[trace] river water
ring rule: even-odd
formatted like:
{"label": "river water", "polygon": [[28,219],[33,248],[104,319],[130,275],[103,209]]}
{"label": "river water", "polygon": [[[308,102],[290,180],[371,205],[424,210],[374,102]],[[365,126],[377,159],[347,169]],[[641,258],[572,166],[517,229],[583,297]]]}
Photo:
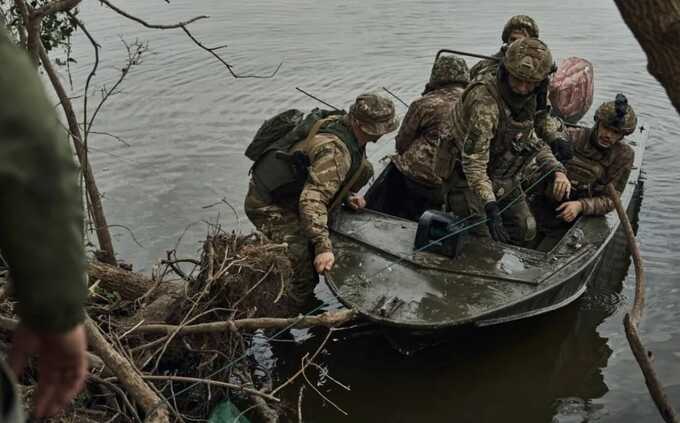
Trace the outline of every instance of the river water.
{"label": "river water", "polygon": [[[93,129],[123,138],[129,146],[104,135],[91,136],[92,160],[110,224],[119,256],[145,271],[177,244],[179,255],[195,256],[210,222],[219,221],[225,229],[251,230],[242,210],[250,163],[243,155],[244,148],[262,120],[288,107],[308,109],[319,104],[294,90],[297,85],[343,108],[361,92],[386,87],[408,101],[417,97],[429,75],[434,53],[444,47],[490,54],[498,50],[502,25],[511,14],[532,14],[556,58],[578,55],[594,62],[596,80],[595,105],[624,91],[651,132],[644,163],[647,182],[638,231],[648,277],[646,314],[640,330],[649,349],[654,353],[657,370],[676,408],[680,408],[679,290],[676,281],[680,228],[679,174],[675,165],[680,158],[678,118],[658,83],[646,72],[646,58],[610,0],[539,1],[349,0],[288,0],[135,2],[122,0],[115,3],[151,23],[173,23],[197,15],[211,15],[189,27],[208,46],[228,44],[220,53],[240,73],[265,74],[284,63],[274,79],[232,79],[221,64],[196,46],[179,30],[149,30],[122,18],[92,0],[84,3],[80,14],[104,50],[94,86],[112,85],[126,56],[122,41],[146,40],[150,49],[139,66],[134,67],[117,95],[106,104]],[[352,388],[348,392],[327,380],[318,388],[347,413],[346,417],[308,388],[304,404],[305,421],[316,422],[454,422],[576,422],[585,421],[622,422],[660,421],[625,338],[621,318],[631,302],[634,279],[631,272],[626,276],[604,275],[581,300],[562,310],[535,319],[454,338],[449,343],[409,356],[401,355],[376,333],[339,333],[321,360],[332,376]],[[74,38],[72,74],[75,94],[80,94],[92,62],[91,47],[81,33]],[[376,161],[393,150],[392,138],[369,147],[369,156]],[[275,361],[280,371],[299,366],[283,351]],[[314,349],[320,340],[313,332],[300,348]],[[336,303],[322,286],[317,294],[332,306]],[[296,405],[297,391],[288,396]]]}

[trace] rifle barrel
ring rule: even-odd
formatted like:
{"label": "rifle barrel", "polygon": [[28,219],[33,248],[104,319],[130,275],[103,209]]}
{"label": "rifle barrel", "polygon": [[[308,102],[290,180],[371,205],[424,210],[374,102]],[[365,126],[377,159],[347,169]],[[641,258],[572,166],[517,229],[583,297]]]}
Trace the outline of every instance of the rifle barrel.
{"label": "rifle barrel", "polygon": [[338,111],[342,110],[332,105],[305,91],[298,87],[296,87],[296,90],[317,101],[337,111]]}
{"label": "rifle barrel", "polygon": [[385,87],[382,87],[382,89],[404,105],[404,106],[408,108],[410,106],[405,102],[399,97],[395,94]]}

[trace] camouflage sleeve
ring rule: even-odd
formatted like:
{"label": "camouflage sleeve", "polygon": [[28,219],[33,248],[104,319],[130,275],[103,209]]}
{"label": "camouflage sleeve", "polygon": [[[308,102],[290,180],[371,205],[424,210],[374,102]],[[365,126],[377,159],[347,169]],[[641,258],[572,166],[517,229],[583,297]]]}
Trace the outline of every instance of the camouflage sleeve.
{"label": "camouflage sleeve", "polygon": [[493,60],[486,59],[482,59],[471,67],[469,72],[471,81],[475,80],[479,80],[494,70],[498,66],[498,62]]}
{"label": "camouflage sleeve", "polygon": [[496,200],[493,191],[492,184],[487,172],[487,167],[489,160],[489,152],[491,142],[495,136],[499,121],[499,109],[494,99],[490,96],[482,97],[473,93],[466,98],[463,106],[469,111],[468,115],[469,128],[464,140],[461,156],[462,168],[471,191],[480,198],[483,204]]}
{"label": "camouflage sleeve", "polygon": [[10,268],[12,289],[17,300],[16,310],[23,324],[35,331],[46,333],[61,333],[69,330],[84,319],[84,303],[87,297],[85,274],[85,255],[81,231],[83,220],[77,171],[65,132],[45,93],[41,82],[29,58],[8,40],[0,28],[0,61],[2,68],[0,91],[7,100],[0,104],[0,189],[3,205],[0,211],[0,249]]}
{"label": "camouflage sleeve", "polygon": [[319,147],[313,149],[310,155],[311,164],[308,179],[299,198],[299,211],[303,231],[314,247],[315,255],[332,251],[332,245],[329,237],[328,220],[328,208],[334,197],[339,190],[350,169],[351,163],[351,156],[347,149],[334,135],[326,134],[320,134],[315,138],[333,138],[334,141],[323,140]]}
{"label": "camouflage sleeve", "polygon": [[541,174],[544,174],[551,171],[564,173],[566,175],[567,172],[565,167],[562,163],[557,160],[552,152],[552,150],[548,144],[544,142],[539,140],[540,146],[538,153],[536,155],[536,162],[540,168]]}
{"label": "camouflage sleeve", "polygon": [[562,121],[558,117],[554,116],[547,112],[543,111],[536,114],[535,119],[535,126],[536,135],[551,146],[554,141],[558,139],[569,139],[566,132],[566,127]]}
{"label": "camouflage sleeve", "polygon": [[417,100],[412,103],[403,119],[396,138],[396,149],[399,154],[404,154],[410,147],[416,138],[418,133],[418,128],[421,127],[421,122],[423,118],[418,100]]}
{"label": "camouflage sleeve", "polygon": [[[634,160],[634,151],[630,148],[626,148],[618,159],[614,161],[611,167],[607,171],[607,180],[611,182],[618,193],[621,194],[624,190],[632,168]],[[615,209],[614,203],[607,194],[605,186],[600,186],[595,196],[588,198],[579,199],[583,208],[582,215],[604,215]]]}

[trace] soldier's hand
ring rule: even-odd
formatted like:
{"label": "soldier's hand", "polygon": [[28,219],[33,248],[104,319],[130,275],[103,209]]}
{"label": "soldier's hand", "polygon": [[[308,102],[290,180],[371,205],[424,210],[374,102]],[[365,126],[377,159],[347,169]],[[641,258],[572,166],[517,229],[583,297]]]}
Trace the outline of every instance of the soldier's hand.
{"label": "soldier's hand", "polygon": [[330,271],[334,265],[335,259],[333,252],[325,252],[320,254],[315,257],[314,262],[314,267],[317,273],[322,273],[326,271]]}
{"label": "soldier's hand", "polygon": [[583,208],[581,202],[577,201],[570,201],[562,204],[555,210],[561,213],[557,216],[561,219],[567,222],[572,222],[581,213]]}
{"label": "soldier's hand", "polygon": [[566,175],[562,172],[556,172],[554,181],[553,186],[553,195],[556,201],[561,201],[565,199],[569,198],[570,193],[571,189],[571,184],[569,180]]}
{"label": "soldier's hand", "polygon": [[493,201],[486,204],[485,209],[487,217],[487,225],[491,236],[495,241],[507,243],[511,240],[505,229],[503,223],[502,219],[497,202]]}
{"label": "soldier's hand", "polygon": [[363,208],[366,206],[366,201],[363,195],[353,194],[348,198],[348,202],[346,203],[350,206],[349,207],[355,210]]}
{"label": "soldier's hand", "polygon": [[15,331],[10,351],[8,357],[8,362],[14,373],[20,378],[30,355],[37,354],[38,380],[37,392],[34,397],[34,413],[36,417],[44,417],[56,414],[69,404],[83,387],[87,375],[86,336],[82,323],[64,334],[48,334],[38,333],[20,324]]}

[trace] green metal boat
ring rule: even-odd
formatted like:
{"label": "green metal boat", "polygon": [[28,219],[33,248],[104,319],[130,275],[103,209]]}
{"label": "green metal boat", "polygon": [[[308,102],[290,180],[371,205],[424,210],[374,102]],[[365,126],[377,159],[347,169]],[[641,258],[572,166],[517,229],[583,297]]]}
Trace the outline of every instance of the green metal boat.
{"label": "green metal boat", "polygon": [[[425,330],[493,325],[533,316],[563,307],[579,298],[585,290],[620,225],[616,211],[600,217],[581,217],[547,248],[530,249],[469,236],[463,239],[460,254],[453,258],[430,252],[413,250],[418,223],[372,210],[371,194],[389,180],[391,166],[387,166],[367,191],[368,207],[357,212],[344,207],[335,216],[331,225],[331,237],[336,255],[336,265],[324,278],[332,291],[344,305],[355,309],[367,319],[380,324],[417,330]],[[641,128],[625,140],[635,151],[635,164],[620,200],[630,213],[635,209],[641,183],[641,168],[648,130]]]}

